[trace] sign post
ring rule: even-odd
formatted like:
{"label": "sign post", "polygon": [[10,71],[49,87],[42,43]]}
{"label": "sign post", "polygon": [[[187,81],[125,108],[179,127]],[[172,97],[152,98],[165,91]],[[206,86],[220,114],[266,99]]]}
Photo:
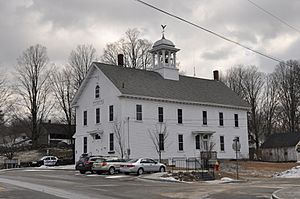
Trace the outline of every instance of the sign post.
{"label": "sign post", "polygon": [[236,152],[236,179],[238,180],[239,176],[238,165],[239,167],[238,162],[238,152],[240,151],[241,145],[239,141],[239,138],[237,137],[235,137],[233,141],[232,147],[235,152]]}

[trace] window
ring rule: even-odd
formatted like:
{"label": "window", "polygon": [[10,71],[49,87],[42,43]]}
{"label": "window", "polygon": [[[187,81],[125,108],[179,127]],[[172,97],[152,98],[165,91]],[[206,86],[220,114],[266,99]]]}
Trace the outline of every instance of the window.
{"label": "window", "polygon": [[179,151],[183,151],[183,136],[184,135],[180,134],[178,136],[178,142],[179,146],[178,144],[179,148]]}
{"label": "window", "polygon": [[234,114],[235,127],[238,127],[239,125],[238,118],[238,114]]}
{"label": "window", "polygon": [[94,137],[95,140],[97,140],[101,139],[101,136],[99,134],[95,134]]}
{"label": "window", "polygon": [[224,124],[223,116],[223,112],[219,112],[219,126],[223,126]]}
{"label": "window", "polygon": [[196,149],[200,149],[200,135],[196,135],[195,137]]}
{"label": "window", "polygon": [[225,145],[224,140],[224,136],[220,136],[220,151],[225,151]]}
{"label": "window", "polygon": [[87,153],[87,137],[84,137],[83,142],[83,153]]}
{"label": "window", "polygon": [[142,105],[136,105],[136,120],[142,120]]}
{"label": "window", "polygon": [[100,122],[100,108],[96,108],[96,123],[99,124]]}
{"label": "window", "polygon": [[87,111],[84,111],[83,114],[83,125],[86,126],[87,124]]}
{"label": "window", "polygon": [[110,105],[109,108],[109,121],[113,121],[113,116],[114,118],[113,111],[113,105]]}
{"label": "window", "polygon": [[164,134],[159,134],[159,150],[162,151],[164,150]]}
{"label": "window", "polygon": [[163,107],[158,107],[158,120],[159,122],[163,122]]}
{"label": "window", "polygon": [[207,125],[207,111],[203,111],[203,125]]}
{"label": "window", "polygon": [[204,136],[203,134],[203,147],[205,151],[208,151],[208,143],[209,137],[206,133]]}
{"label": "window", "polygon": [[178,117],[178,124],[182,124],[182,119],[183,121],[182,117],[183,119],[182,114],[182,109],[178,109],[177,111]]}
{"label": "window", "polygon": [[109,140],[109,149],[110,151],[114,151],[114,134],[112,133],[110,133]]}
{"label": "window", "polygon": [[99,98],[100,96],[100,88],[98,84],[95,88],[95,98]]}

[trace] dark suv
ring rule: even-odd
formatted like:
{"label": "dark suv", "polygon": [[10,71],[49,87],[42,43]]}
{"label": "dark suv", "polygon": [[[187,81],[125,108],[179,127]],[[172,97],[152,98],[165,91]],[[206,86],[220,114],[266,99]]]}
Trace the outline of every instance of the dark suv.
{"label": "dark suv", "polygon": [[93,164],[97,159],[105,157],[111,157],[109,156],[93,155],[82,154],[79,159],[76,163],[75,168],[77,171],[78,169],[81,174],[85,174],[88,171],[92,173],[94,173],[94,171],[92,171]]}
{"label": "dark suv", "polygon": [[100,156],[92,156],[82,155],[76,163],[75,169],[80,171],[81,174],[85,174],[88,170],[89,171],[92,173],[93,173],[92,168],[93,164],[97,158],[102,157]]}

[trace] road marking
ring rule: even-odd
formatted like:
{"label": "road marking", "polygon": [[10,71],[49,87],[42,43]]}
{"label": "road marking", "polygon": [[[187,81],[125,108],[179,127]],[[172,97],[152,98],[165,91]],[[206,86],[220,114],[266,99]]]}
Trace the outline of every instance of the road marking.
{"label": "road marking", "polygon": [[[55,196],[68,199],[80,198],[81,199],[96,199],[82,194],[71,192],[66,191],[62,189],[55,188],[47,186],[24,182],[2,178],[0,178],[0,182],[7,184],[9,184],[25,188],[36,191],[49,194]],[[102,195],[101,198],[106,199],[116,199],[116,198]]]}
{"label": "road marking", "polygon": [[44,172],[55,171],[53,170],[48,170],[44,169],[40,170],[36,170],[32,169],[33,170],[28,169],[27,171],[26,169],[23,171],[32,172],[38,172],[43,171]]}
{"label": "road marking", "polygon": [[6,189],[4,187],[0,187],[0,192],[4,191]]}

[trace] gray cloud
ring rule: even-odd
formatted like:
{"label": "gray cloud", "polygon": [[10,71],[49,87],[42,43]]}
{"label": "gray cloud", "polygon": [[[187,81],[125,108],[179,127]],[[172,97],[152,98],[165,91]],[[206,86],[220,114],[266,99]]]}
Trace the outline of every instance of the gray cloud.
{"label": "gray cloud", "polygon": [[[136,27],[140,29],[144,37],[154,42],[161,37],[160,24],[167,24],[166,37],[174,42],[181,50],[178,54],[182,69],[189,75],[193,74],[193,67],[197,65],[197,75],[203,77],[211,77],[211,70],[218,66],[225,70],[232,65],[241,64],[247,65],[256,64],[264,72],[272,71],[276,63],[254,54],[205,32],[164,15],[132,0],[48,0],[12,0],[8,1],[0,1],[0,67],[12,68],[16,63],[16,59],[28,46],[40,43],[48,48],[49,56],[52,62],[60,64],[66,63],[70,52],[78,44],[85,43],[94,44],[100,55],[106,43],[115,41],[122,36],[127,29]],[[205,0],[201,1],[193,0],[186,1],[176,0],[146,0],[148,2],[198,24],[260,51],[282,59],[299,59],[299,53],[300,43],[299,38],[300,34],[281,24],[246,1],[226,0]],[[273,1],[255,1],[259,4],[296,27],[300,28],[299,14],[300,2],[296,0],[285,1],[275,0]]]}

